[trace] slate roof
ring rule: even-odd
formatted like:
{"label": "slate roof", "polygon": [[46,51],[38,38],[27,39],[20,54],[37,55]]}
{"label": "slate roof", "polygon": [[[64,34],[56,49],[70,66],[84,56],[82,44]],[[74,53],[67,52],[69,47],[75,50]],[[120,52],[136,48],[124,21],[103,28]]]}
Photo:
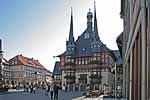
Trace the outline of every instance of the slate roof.
{"label": "slate roof", "polygon": [[[91,43],[91,38],[85,39],[84,40],[84,35],[86,32],[85,30],[85,32],[81,34],[81,37],[80,35],[76,41],[76,49],[75,56],[90,56],[91,54],[91,48],[90,50],[91,46],[90,47]],[[83,51],[83,49],[84,49],[84,50]]]}
{"label": "slate roof", "polygon": [[118,65],[124,64],[123,63],[119,50],[115,50],[113,51],[117,59],[116,64],[117,62],[117,66]]}
{"label": "slate roof", "polygon": [[55,62],[55,64],[53,72],[53,76],[56,75],[61,74],[62,73],[60,67],[60,62],[56,61],[58,62]]}
{"label": "slate roof", "polygon": [[[58,57],[62,56],[66,56],[68,55],[73,57],[77,57],[92,56],[93,53],[96,52],[110,52],[110,53],[114,60],[116,60],[116,58],[118,58],[117,60],[117,64],[122,64],[122,59],[121,59],[119,51],[114,51],[109,49],[100,39],[98,35],[97,21],[96,16],[96,7],[94,11],[95,12],[94,19],[94,29],[93,26],[91,26],[89,27],[88,25],[92,25],[92,24],[88,24],[87,26],[87,27],[84,31],[78,38],[76,41],[72,41],[73,39],[71,41],[70,36],[73,38],[73,20],[71,15],[71,21],[70,30],[72,30],[69,34],[69,41],[66,42],[70,42],[70,44],[68,43],[66,44],[67,50],[65,52],[58,56]],[[58,69],[60,62],[56,62],[54,69],[54,74],[56,73],[61,74],[61,73],[60,69]],[[85,38],[85,37],[88,32],[88,35],[89,33],[88,38]],[[70,53],[69,49],[70,51],[72,48],[72,54],[70,54]],[[69,45],[73,43],[75,45]],[[91,23],[89,21],[88,21],[88,23]]]}
{"label": "slate roof", "polygon": [[75,52],[76,55],[74,56],[91,56],[92,54],[92,52],[102,52],[111,50],[107,48],[106,45],[104,45],[100,40],[96,41],[99,43],[100,47],[96,48],[95,47],[95,51],[94,48],[91,48],[91,45],[93,37],[92,35],[94,35],[92,33],[94,32],[90,33],[88,34],[90,34],[90,38],[86,39],[84,39],[84,35],[86,32],[85,30],[85,32],[81,34],[81,37],[80,35],[76,41],[76,54]]}
{"label": "slate roof", "polygon": [[[71,47],[72,49],[71,45],[70,47],[68,47],[68,46],[73,43],[74,45],[75,43],[75,52],[74,50],[72,54],[69,53],[71,52],[67,50],[62,54],[58,56],[62,56],[69,55],[77,57],[83,56],[81,57],[86,56],[91,56],[93,52],[101,52],[110,51],[110,49],[106,47],[106,45],[102,43],[98,35],[98,28],[97,24],[96,11],[96,7],[94,3],[94,26],[93,28],[91,21],[90,23],[89,19],[93,19],[92,18],[91,16],[93,16],[92,12],[90,12],[90,9],[87,15],[87,17],[89,16],[88,22],[87,20],[87,27],[83,32],[78,38],[75,42],[74,40],[73,31],[73,22],[72,9],[71,11],[71,15],[70,28],[69,37],[69,41],[66,42],[70,42],[70,44],[66,44],[66,47],[69,48],[70,48]],[[86,34],[87,32],[89,35],[89,37],[87,38],[85,38]],[[96,44],[96,48],[95,46]]]}
{"label": "slate roof", "polygon": [[122,51],[123,39],[123,33],[122,33],[117,37],[116,42],[117,44],[120,52],[121,54],[121,58],[122,56]]}

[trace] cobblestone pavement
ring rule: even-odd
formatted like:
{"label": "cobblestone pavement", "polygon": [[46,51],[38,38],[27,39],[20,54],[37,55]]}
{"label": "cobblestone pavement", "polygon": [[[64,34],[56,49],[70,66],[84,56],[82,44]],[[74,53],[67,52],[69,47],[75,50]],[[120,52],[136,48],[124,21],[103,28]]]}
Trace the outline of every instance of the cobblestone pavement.
{"label": "cobblestone pavement", "polygon": [[[45,96],[45,91],[43,90],[37,90],[35,94],[32,94],[28,92],[23,92],[9,93],[0,94],[0,100],[51,100],[50,97],[51,96]],[[81,91],[68,91],[70,92],[59,91],[59,96],[58,100],[73,100],[71,99],[79,96],[80,96],[85,92]]]}

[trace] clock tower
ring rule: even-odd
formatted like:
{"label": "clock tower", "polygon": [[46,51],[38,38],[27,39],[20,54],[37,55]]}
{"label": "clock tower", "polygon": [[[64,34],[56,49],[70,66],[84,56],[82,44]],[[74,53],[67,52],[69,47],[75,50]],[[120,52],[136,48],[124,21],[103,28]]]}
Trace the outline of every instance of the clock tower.
{"label": "clock tower", "polygon": [[87,29],[93,30],[92,29],[92,21],[93,15],[90,9],[89,10],[89,11],[87,15]]}
{"label": "clock tower", "polygon": [[70,26],[69,39],[70,40],[66,41],[66,52],[68,56],[70,55],[74,55],[75,53],[75,46],[76,48],[73,34],[73,20],[72,7],[71,9],[71,17]]}

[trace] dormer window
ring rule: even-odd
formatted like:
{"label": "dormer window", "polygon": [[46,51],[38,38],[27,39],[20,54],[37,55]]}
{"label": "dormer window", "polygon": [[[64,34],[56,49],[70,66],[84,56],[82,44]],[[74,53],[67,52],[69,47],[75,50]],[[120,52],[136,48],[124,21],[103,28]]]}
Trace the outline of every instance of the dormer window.
{"label": "dormer window", "polygon": [[33,63],[30,59],[28,62],[28,64],[34,65],[33,64]]}
{"label": "dormer window", "polygon": [[82,48],[82,51],[86,51],[86,48]]}
{"label": "dormer window", "polygon": [[13,66],[14,65],[17,64],[17,61],[12,61]]}
{"label": "dormer window", "polygon": [[15,61],[15,64],[17,64],[17,61]]}
{"label": "dormer window", "polygon": [[67,49],[70,51],[70,48]]}
{"label": "dormer window", "polygon": [[84,36],[85,39],[88,39],[89,37],[89,33],[85,33]]}

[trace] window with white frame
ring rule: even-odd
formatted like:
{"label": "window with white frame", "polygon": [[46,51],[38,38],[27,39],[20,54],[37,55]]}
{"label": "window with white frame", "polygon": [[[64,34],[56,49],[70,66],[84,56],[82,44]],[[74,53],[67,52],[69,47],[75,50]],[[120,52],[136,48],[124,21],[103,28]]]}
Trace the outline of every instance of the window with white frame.
{"label": "window with white frame", "polygon": [[71,59],[71,62],[74,62],[74,59]]}
{"label": "window with white frame", "polygon": [[82,64],[84,64],[84,60],[82,60]]}
{"label": "window with white frame", "polygon": [[88,64],[88,61],[86,59],[85,64]]}
{"label": "window with white frame", "polygon": [[79,64],[81,64],[81,61],[79,61]]}
{"label": "window with white frame", "polygon": [[96,57],[93,57],[94,62],[96,59],[97,61]]}

